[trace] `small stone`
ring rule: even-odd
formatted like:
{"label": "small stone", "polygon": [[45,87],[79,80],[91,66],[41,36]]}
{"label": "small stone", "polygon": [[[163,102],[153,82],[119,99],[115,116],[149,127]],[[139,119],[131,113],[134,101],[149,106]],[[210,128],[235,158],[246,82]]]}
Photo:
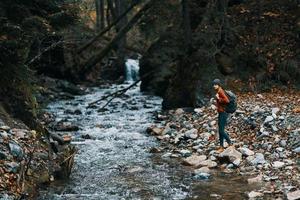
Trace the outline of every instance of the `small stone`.
{"label": "small stone", "polygon": [[194,128],[194,129],[189,130],[184,133],[184,136],[187,138],[192,139],[196,139],[198,136],[198,130]]}
{"label": "small stone", "polygon": [[238,159],[234,160],[232,164],[238,167],[241,163],[241,159]]}
{"label": "small stone", "polygon": [[194,172],[195,174],[204,173],[210,173],[210,169],[207,167],[202,167],[200,168],[195,170]]}
{"label": "small stone", "polygon": [[217,120],[214,120],[209,123],[209,124],[211,127],[215,126],[217,122],[215,121]]}
{"label": "small stone", "polygon": [[166,153],[162,155],[162,158],[168,158],[173,154],[171,153]]}
{"label": "small stone", "polygon": [[274,162],[273,162],[272,166],[277,169],[281,168],[285,166],[285,163],[284,162],[276,161]]}
{"label": "small stone", "polygon": [[5,160],[7,158],[7,154],[4,152],[0,150],[0,160]]}
{"label": "small stone", "polygon": [[286,140],[281,140],[279,143],[281,147],[286,147],[287,143]]}
{"label": "small stone", "polygon": [[286,195],[288,200],[296,200],[300,199],[300,190],[296,190],[296,191],[286,193],[288,194]]}
{"label": "small stone", "polygon": [[251,150],[245,147],[241,147],[243,148],[239,148],[239,150],[242,154],[242,155],[246,156],[250,156],[254,155],[254,152]]}
{"label": "small stone", "polygon": [[15,162],[8,162],[10,163],[6,163],[5,166],[8,172],[15,173],[17,173],[19,169],[19,164]]}
{"label": "small stone", "polygon": [[293,152],[298,153],[300,153],[300,146],[296,148],[293,150]]}
{"label": "small stone", "polygon": [[9,143],[9,146],[11,154],[15,157],[19,159],[22,159],[23,155],[23,151],[21,147],[17,144],[13,143]]}
{"label": "small stone", "polygon": [[274,120],[275,119],[271,116],[267,116],[264,121],[264,124],[268,123]]}
{"label": "small stone", "polygon": [[184,110],[181,108],[177,108],[179,109],[176,109],[175,113],[176,115],[180,115],[184,113]]}
{"label": "small stone", "polygon": [[6,131],[0,130],[0,136],[1,138],[6,140],[7,138],[8,140],[8,133]]}
{"label": "small stone", "polygon": [[261,153],[256,153],[255,156],[256,157],[252,160],[251,161],[252,164],[255,165],[264,164],[266,162],[263,154]]}
{"label": "small stone", "polygon": [[255,199],[256,198],[264,196],[263,195],[263,193],[252,191],[249,193],[248,192],[248,197],[251,199]]}
{"label": "small stone", "polygon": [[182,149],[184,150],[180,150],[179,152],[183,157],[187,157],[191,155],[192,154],[190,150],[188,150]]}
{"label": "small stone", "polygon": [[228,158],[230,162],[234,162],[236,159],[240,159],[241,161],[242,157],[242,154],[236,150],[232,145],[231,147],[229,147],[221,153],[220,152],[219,157],[223,158],[226,157]]}
{"label": "small stone", "polygon": [[272,115],[273,113],[276,114],[278,113],[280,109],[277,107],[273,108],[272,109]]}
{"label": "small stone", "polygon": [[11,128],[8,126],[1,126],[0,129],[1,130],[8,132]]}
{"label": "small stone", "polygon": [[199,155],[201,156],[195,155],[193,155],[189,157],[184,159],[184,161],[183,159],[184,164],[190,165],[195,167],[199,167],[202,161],[206,160],[207,156],[206,158],[206,155]]}
{"label": "small stone", "polygon": [[154,135],[160,135],[162,133],[162,129],[157,127],[152,127],[154,128],[149,128],[148,127],[147,132]]}
{"label": "small stone", "polygon": [[217,163],[213,161],[209,160],[205,160],[205,161],[200,162],[200,166],[207,166],[209,168],[213,168],[217,167]]}
{"label": "small stone", "polygon": [[277,132],[278,130],[278,128],[274,125],[271,126],[273,132]]}
{"label": "small stone", "polygon": [[200,173],[194,175],[194,179],[201,180],[205,180],[210,178],[208,177],[212,176],[208,173],[202,173],[204,172]]}

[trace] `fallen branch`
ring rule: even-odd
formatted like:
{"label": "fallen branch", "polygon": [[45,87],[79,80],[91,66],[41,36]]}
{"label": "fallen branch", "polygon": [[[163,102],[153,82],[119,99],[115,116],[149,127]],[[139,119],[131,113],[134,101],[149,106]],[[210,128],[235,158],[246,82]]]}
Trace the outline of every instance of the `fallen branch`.
{"label": "fallen branch", "polygon": [[113,96],[114,97],[110,99],[101,109],[105,108],[111,101],[117,97],[122,95],[123,94],[131,88],[138,84],[141,80],[142,79],[139,79],[129,86],[123,89],[119,90],[115,92],[105,96],[100,99],[90,103],[87,107],[88,108],[92,107],[95,104],[108,98],[109,97]]}
{"label": "fallen branch", "polygon": [[25,64],[29,65],[31,64],[40,58],[42,55],[50,50],[51,50],[56,47],[62,43],[63,43],[63,40],[61,40],[59,41],[55,43],[54,43],[48,47],[44,49],[44,50],[34,57],[28,62]]}
{"label": "fallen branch", "polygon": [[155,70],[151,71],[142,76],[141,78],[133,83],[127,87],[112,93],[102,97],[102,98],[88,104],[87,108],[93,107],[92,106],[99,102],[104,100],[112,96],[113,97],[109,100],[108,101],[101,109],[105,108],[112,100],[119,96],[123,94],[130,89],[136,85],[141,81],[141,79],[145,78],[149,76],[156,71],[153,71]]}

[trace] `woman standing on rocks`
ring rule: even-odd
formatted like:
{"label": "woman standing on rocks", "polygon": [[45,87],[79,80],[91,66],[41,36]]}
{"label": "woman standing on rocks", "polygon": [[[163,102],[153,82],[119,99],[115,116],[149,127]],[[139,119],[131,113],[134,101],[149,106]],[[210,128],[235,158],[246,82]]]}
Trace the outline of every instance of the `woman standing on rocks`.
{"label": "woman standing on rocks", "polygon": [[225,92],[221,86],[221,82],[219,79],[215,79],[213,82],[213,86],[216,92],[216,103],[218,114],[218,126],[219,138],[220,146],[217,152],[220,153],[224,151],[224,139],[226,139],[227,143],[230,145],[232,145],[232,143],[230,139],[228,134],[225,131],[225,127],[227,122],[228,114],[229,113],[225,112],[225,107],[230,101]]}

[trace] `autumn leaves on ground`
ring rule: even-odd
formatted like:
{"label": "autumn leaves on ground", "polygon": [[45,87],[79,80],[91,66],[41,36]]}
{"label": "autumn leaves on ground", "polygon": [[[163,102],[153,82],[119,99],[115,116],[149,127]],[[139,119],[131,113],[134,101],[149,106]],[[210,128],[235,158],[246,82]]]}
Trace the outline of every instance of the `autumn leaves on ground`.
{"label": "autumn leaves on ground", "polygon": [[238,110],[230,118],[229,123],[226,129],[233,141],[235,147],[229,147],[219,155],[216,151],[218,145],[217,116],[215,104],[209,104],[200,108],[190,109],[177,109],[168,111],[157,115],[157,119],[162,121],[162,125],[151,127],[147,131],[156,137],[164,144],[172,144],[161,148],[152,150],[152,152],[161,153],[165,156],[170,157],[175,159],[180,158],[183,165],[191,166],[191,170],[194,170],[194,175],[200,179],[208,179],[213,174],[220,170],[226,173],[238,174],[248,178],[248,184],[263,184],[259,190],[248,193],[249,198],[274,198],[278,197],[292,199],[296,199],[299,197],[300,175],[299,165],[300,141],[300,114],[299,99],[300,93],[293,91],[282,91],[275,89],[268,93],[260,93],[238,94]]}

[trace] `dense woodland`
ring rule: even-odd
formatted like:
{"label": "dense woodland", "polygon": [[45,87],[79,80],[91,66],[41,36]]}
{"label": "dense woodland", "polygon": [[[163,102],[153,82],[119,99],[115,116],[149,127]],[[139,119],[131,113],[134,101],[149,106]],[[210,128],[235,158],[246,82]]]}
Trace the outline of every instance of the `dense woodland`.
{"label": "dense woodland", "polygon": [[286,91],[300,89],[300,7],[299,0],[130,0],[0,0],[0,117],[4,119],[9,115],[22,120],[28,126],[33,129],[42,127],[39,122],[40,110],[50,100],[44,97],[48,88],[53,86],[52,82],[47,82],[49,76],[60,84],[60,88],[68,88],[71,93],[80,94],[74,85],[79,84],[87,86],[100,86],[106,83],[122,83],[124,79],[126,59],[141,57],[140,66],[141,91],[163,97],[163,109],[183,107],[197,107],[205,105],[212,92],[211,82],[215,77],[224,80],[226,87],[234,91],[243,93],[247,92],[256,93],[273,91],[274,87]]}

